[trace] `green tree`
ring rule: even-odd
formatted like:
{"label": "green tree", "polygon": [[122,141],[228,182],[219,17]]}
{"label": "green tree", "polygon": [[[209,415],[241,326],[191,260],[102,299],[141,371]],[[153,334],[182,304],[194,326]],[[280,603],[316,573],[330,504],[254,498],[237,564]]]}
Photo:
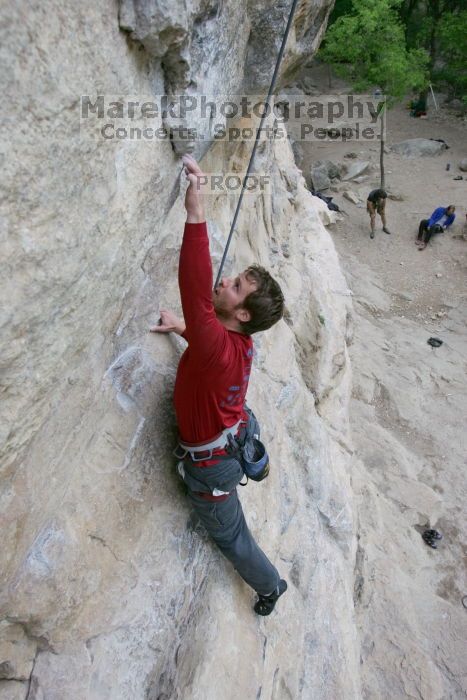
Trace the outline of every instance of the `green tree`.
{"label": "green tree", "polygon": [[[467,55],[466,33],[467,29],[467,13],[465,9],[465,0],[403,0],[399,10],[400,16],[405,28],[405,33],[408,47],[424,47],[429,55],[429,61],[428,68],[431,82],[445,84],[452,96],[462,97],[466,95]],[[426,99],[426,91],[419,96]]]}
{"label": "green tree", "polygon": [[445,14],[440,21],[438,34],[439,42],[439,52],[442,63],[441,67],[434,67],[433,73],[434,79],[445,82],[451,89],[453,95],[462,99],[467,107],[467,10]]}
{"label": "green tree", "polygon": [[384,187],[384,127],[386,107],[403,98],[409,90],[421,90],[427,85],[428,79],[427,73],[428,55],[424,49],[407,49],[405,30],[398,11],[402,0],[352,0],[351,13],[342,15],[327,30],[323,45],[318,54],[322,61],[329,63],[337,74],[350,81],[354,90],[361,92],[379,87],[385,95],[385,103],[380,103],[379,110],[381,129],[380,157],[381,177],[381,187]]}

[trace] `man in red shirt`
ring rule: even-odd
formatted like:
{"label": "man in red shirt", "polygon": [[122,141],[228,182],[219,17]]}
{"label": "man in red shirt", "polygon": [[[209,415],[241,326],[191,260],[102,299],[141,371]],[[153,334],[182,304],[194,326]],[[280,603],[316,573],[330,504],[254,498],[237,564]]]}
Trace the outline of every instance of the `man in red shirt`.
{"label": "man in red shirt", "polygon": [[176,332],[187,340],[188,346],[180,360],[175,384],[174,401],[183,455],[177,469],[188,487],[188,496],[199,518],[224,555],[229,559],[242,577],[259,594],[254,610],[261,615],[268,615],[287,588],[286,583],[252,537],[245,520],[236,489],[243,476],[241,460],[228,449],[234,439],[242,435],[242,426],[251,427],[252,417],[245,411],[245,400],[253,356],[252,333],[269,328],[283,316],[284,299],[280,287],[267,271],[258,266],[251,266],[234,278],[223,278],[214,291],[208,236],[199,184],[203,173],[195,160],[189,155],[182,157],[189,185],[185,201],[187,215],[179,264],[179,282],[184,320],[177,318],[171,311],[161,310],[160,324],[150,330],[157,332]]}

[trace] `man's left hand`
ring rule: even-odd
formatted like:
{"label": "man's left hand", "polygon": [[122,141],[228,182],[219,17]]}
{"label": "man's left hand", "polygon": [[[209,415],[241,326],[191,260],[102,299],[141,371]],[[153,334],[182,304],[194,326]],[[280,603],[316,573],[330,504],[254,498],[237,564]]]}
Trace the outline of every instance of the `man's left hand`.
{"label": "man's left hand", "polygon": [[166,333],[173,332],[182,335],[186,328],[183,320],[178,317],[172,312],[168,310],[164,310],[160,309],[160,319],[159,323],[160,324],[149,328],[151,332],[160,333]]}

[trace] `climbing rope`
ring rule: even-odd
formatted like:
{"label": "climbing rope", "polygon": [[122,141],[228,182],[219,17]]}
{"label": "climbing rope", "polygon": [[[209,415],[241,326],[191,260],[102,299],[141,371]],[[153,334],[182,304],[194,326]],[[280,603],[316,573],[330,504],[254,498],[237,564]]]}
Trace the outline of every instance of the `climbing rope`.
{"label": "climbing rope", "polygon": [[237,204],[227,241],[224,250],[219,269],[214,286],[216,287],[219,283],[225,261],[231,241],[241,206],[247,181],[250,175],[260,136],[264,121],[269,112],[269,107],[283,55],[289,34],[298,0],[293,0],[289,15],[288,21],[276,63],[268,94],[266,98],[264,109],[256,134],[255,140],[247,170],[243,180],[242,187]]}

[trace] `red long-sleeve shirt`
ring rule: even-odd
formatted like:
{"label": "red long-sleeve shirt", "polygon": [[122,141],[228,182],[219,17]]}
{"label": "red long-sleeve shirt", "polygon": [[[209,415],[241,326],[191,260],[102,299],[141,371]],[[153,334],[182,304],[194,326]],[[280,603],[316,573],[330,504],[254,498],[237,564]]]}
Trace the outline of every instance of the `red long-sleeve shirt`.
{"label": "red long-sleeve shirt", "polygon": [[253,358],[253,343],[250,336],[226,329],[216,317],[212,296],[213,279],[206,222],[198,224],[185,224],[179,263],[179,284],[186,329],[184,336],[189,343],[179,363],[175,386],[174,401],[180,435],[183,441],[194,443],[206,442],[217,436],[222,430],[235,424],[241,417],[246,418],[243,409]]}

